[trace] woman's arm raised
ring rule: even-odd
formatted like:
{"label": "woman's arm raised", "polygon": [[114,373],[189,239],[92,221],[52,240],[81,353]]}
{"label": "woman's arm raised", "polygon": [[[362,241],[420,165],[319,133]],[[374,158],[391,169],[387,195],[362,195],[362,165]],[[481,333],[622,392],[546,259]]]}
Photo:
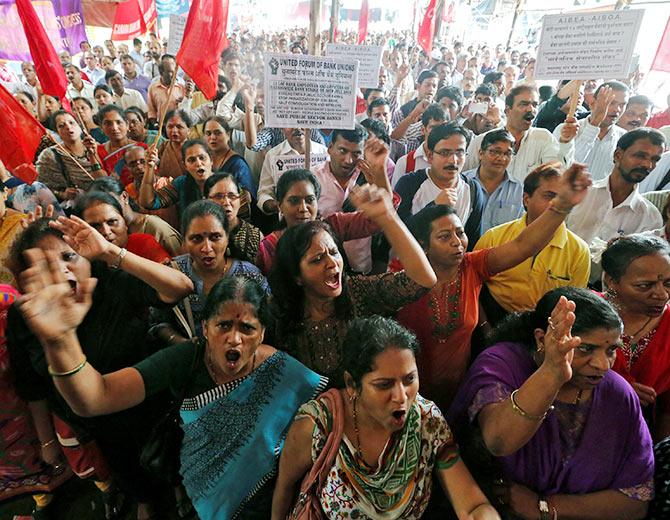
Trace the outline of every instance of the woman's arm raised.
{"label": "woman's arm raised", "polygon": [[141,280],[156,290],[161,301],[168,303],[175,303],[194,291],[193,283],[186,275],[175,269],[141,257],[125,250],[107,241],[92,227],[80,218],[74,216],[70,218],[61,217],[50,225],[64,233],[63,240],[79,254],[90,260],[101,260],[116,268],[119,268]]}
{"label": "woman's arm raised", "polygon": [[492,249],[489,254],[487,262],[489,269],[492,273],[498,273],[514,267],[532,256],[536,255],[550,242],[556,231],[563,222],[572,209],[584,199],[591,184],[591,179],[584,165],[575,163],[562,174],[560,187],[556,197],[549,208],[544,211],[536,220],[531,223],[513,240]]}
{"label": "woman's arm raised", "polygon": [[527,443],[538,429],[561,388],[572,376],[571,364],[575,349],[581,342],[580,338],[571,336],[571,328],[575,318],[574,312],[575,304],[562,296],[552,312],[550,324],[543,339],[544,360],[538,369],[516,391],[510,398],[498,403],[485,406],[479,414],[478,419],[484,441],[489,451],[496,456],[507,456],[515,452]]}
{"label": "woman's arm raised", "polygon": [[424,252],[399,217],[393,205],[389,192],[376,186],[366,185],[353,189],[350,198],[354,205],[381,228],[403,266],[407,275],[418,284],[424,287],[431,288],[435,285],[437,278]]}
{"label": "woman's arm raised", "polygon": [[135,368],[128,368],[103,376],[87,363],[77,336],[76,331],[91,307],[96,280],[92,278],[81,281],[75,294],[59,268],[59,264],[54,254],[36,248],[25,252],[31,266],[21,274],[21,280],[26,294],[19,300],[19,308],[27,324],[42,344],[50,373],[58,390],[76,414],[83,416],[91,416],[111,413],[131,407],[143,401],[145,396],[144,384],[141,376]]}

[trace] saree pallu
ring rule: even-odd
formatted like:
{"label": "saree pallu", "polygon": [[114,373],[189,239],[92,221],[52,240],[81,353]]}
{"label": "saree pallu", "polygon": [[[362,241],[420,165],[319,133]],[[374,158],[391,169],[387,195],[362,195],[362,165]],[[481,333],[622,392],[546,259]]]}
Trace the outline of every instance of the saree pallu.
{"label": "saree pallu", "polygon": [[232,520],[238,517],[243,508],[276,472],[278,459],[286,433],[298,408],[321,392],[328,381],[283,352],[277,351],[249,375],[184,400],[180,412],[183,422],[184,438],[181,451],[181,469],[184,485],[201,520],[216,519]]}

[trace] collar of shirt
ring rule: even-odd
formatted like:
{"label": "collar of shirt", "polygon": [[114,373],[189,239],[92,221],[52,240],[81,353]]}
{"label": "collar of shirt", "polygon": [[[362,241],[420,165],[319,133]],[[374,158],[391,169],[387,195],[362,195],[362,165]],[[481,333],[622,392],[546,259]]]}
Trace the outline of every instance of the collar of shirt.
{"label": "collar of shirt", "polygon": [[428,162],[425,149],[424,150],[425,143],[423,143],[415,150],[414,154],[415,160],[419,158],[423,158],[424,159]]}
{"label": "collar of shirt", "polygon": [[[641,199],[641,195],[639,194],[638,185],[636,184],[630,195],[620,204],[616,207],[628,207],[634,211],[641,205],[645,205]],[[609,182],[610,174],[606,177],[593,183],[591,189],[593,190],[597,189],[602,190],[606,190],[609,198],[611,202],[611,194]]]}
{"label": "collar of shirt", "polygon": [[322,175],[324,180],[329,179],[347,193],[354,187],[359,176],[361,171],[358,167],[354,169],[350,177],[346,188],[342,188],[342,186],[339,181],[332,172],[330,161],[331,160],[327,160],[316,167],[316,169],[320,175]]}

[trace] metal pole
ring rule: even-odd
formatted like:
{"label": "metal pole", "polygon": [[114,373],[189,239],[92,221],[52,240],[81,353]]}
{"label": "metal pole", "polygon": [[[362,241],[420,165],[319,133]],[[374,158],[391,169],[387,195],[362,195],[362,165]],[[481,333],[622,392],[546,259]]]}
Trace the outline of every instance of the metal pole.
{"label": "metal pole", "polygon": [[330,25],[329,38],[329,42],[336,43],[339,18],[339,13],[340,5],[339,0],[332,0],[331,8]]}

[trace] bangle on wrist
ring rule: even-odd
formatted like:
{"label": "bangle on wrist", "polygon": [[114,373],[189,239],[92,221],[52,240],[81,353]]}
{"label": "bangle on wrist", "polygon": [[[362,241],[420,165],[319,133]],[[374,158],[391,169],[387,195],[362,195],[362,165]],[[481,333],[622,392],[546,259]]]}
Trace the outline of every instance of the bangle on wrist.
{"label": "bangle on wrist", "polygon": [[554,406],[552,405],[541,415],[534,415],[530,414],[521,408],[516,401],[516,395],[520,389],[517,389],[512,392],[510,396],[510,400],[513,410],[519,415],[529,420],[538,421],[543,421],[546,417],[548,413],[554,409]]}
{"label": "bangle on wrist", "polygon": [[539,520],[551,520],[551,515],[548,503],[545,498],[540,496],[538,499],[538,508],[540,513]]}
{"label": "bangle on wrist", "polygon": [[102,166],[100,164],[96,163],[95,163],[91,165],[91,170],[94,171],[98,171],[102,169]]}
{"label": "bangle on wrist", "polygon": [[113,263],[110,264],[110,268],[115,270],[120,268],[123,260],[127,252],[127,248],[121,248],[115,259]]}
{"label": "bangle on wrist", "polygon": [[50,365],[47,366],[48,372],[52,377],[69,377],[74,375],[83,369],[87,363],[87,359],[85,355],[82,362],[71,370],[63,372],[58,372],[54,371]]}
{"label": "bangle on wrist", "polygon": [[54,438],[50,440],[45,442],[40,442],[40,447],[42,448],[46,448],[52,444],[56,443],[56,439]]}

